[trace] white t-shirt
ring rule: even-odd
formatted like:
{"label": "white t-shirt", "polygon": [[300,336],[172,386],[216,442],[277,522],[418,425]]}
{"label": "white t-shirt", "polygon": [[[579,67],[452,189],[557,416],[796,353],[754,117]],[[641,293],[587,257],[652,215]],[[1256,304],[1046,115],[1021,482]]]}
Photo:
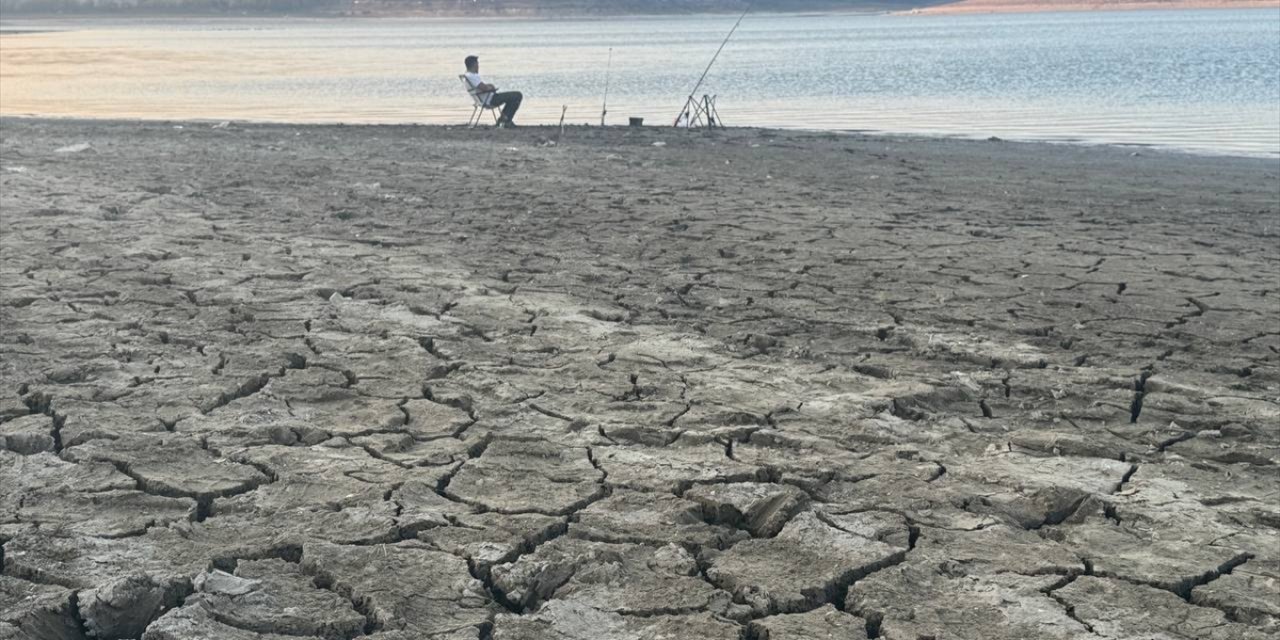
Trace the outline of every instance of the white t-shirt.
{"label": "white t-shirt", "polygon": [[[486,84],[478,73],[468,71],[464,75],[473,90],[483,84]],[[482,103],[487,106],[491,97],[494,95],[494,92],[486,92],[486,93],[477,94]]]}

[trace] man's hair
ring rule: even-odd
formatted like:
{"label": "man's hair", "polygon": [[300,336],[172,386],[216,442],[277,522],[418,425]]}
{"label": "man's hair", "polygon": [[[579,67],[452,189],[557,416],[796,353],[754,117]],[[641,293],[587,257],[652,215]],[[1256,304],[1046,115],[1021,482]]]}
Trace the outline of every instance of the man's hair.
{"label": "man's hair", "polygon": [[464,60],[464,65],[469,68],[475,65],[478,61],[478,57],[474,55],[469,55]]}

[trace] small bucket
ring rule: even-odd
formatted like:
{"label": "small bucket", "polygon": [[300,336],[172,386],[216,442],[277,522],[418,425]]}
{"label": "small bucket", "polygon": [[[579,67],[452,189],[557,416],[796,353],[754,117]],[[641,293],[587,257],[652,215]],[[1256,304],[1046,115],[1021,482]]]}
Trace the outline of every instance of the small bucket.
{"label": "small bucket", "polygon": [[643,117],[629,117],[629,126],[634,127],[639,127],[643,125]]}

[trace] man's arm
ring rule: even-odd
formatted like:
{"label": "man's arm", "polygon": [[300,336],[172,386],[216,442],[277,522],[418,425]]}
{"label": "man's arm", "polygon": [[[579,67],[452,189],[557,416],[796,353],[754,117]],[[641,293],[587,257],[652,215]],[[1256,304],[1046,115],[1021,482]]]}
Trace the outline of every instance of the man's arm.
{"label": "man's arm", "polygon": [[471,87],[471,91],[476,94],[482,94],[492,92],[496,92],[496,86],[483,82],[478,73],[468,71],[465,75],[468,83]]}

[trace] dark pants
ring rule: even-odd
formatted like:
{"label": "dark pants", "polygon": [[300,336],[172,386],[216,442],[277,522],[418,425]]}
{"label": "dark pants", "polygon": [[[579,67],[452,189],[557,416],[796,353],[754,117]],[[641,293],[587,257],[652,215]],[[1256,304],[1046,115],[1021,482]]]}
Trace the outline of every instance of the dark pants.
{"label": "dark pants", "polygon": [[502,111],[501,118],[507,122],[511,122],[519,109],[521,105],[523,97],[521,93],[517,91],[508,91],[494,94],[488,101],[489,107],[502,107]]}

